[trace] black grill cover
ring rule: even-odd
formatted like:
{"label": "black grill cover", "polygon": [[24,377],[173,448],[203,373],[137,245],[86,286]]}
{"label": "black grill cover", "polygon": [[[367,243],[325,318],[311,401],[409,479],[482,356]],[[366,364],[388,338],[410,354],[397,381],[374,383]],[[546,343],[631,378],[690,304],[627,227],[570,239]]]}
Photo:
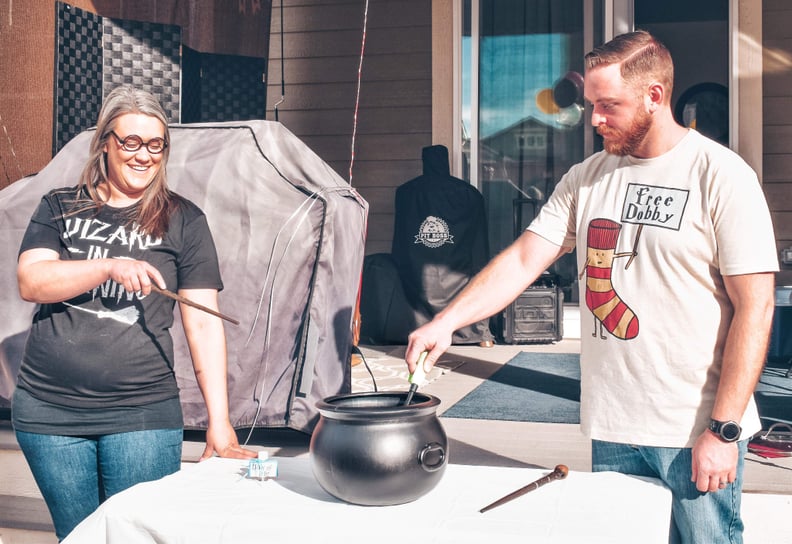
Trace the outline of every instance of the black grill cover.
{"label": "black grill cover", "polygon": [[[392,246],[392,257],[401,279],[404,293],[419,323],[441,311],[457,295],[473,276],[483,268],[489,259],[488,238],[484,199],[480,192],[468,183],[450,175],[448,152],[446,146],[436,145],[423,148],[423,174],[401,185],[396,191],[394,236]],[[453,340],[455,344],[477,343],[493,339],[486,319],[455,332]]]}

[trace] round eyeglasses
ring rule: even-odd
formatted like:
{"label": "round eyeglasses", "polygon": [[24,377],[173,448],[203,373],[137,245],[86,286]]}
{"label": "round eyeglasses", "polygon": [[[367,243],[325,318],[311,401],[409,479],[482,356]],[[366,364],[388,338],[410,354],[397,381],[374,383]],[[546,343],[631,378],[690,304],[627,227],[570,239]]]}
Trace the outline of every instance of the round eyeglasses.
{"label": "round eyeglasses", "polygon": [[137,135],[130,135],[122,139],[122,138],[113,131],[110,132],[118,141],[124,151],[131,152],[137,152],[141,147],[145,147],[150,154],[158,154],[163,152],[168,145],[168,143],[164,138],[156,137],[145,142]]}

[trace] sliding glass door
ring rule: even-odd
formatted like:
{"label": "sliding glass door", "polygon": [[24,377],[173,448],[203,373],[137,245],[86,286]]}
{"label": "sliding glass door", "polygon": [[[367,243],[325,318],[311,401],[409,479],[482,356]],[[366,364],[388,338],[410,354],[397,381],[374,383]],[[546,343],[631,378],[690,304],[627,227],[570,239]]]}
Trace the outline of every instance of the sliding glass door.
{"label": "sliding glass door", "polygon": [[[564,173],[591,152],[594,144],[585,121],[583,94],[583,55],[601,35],[601,26],[593,19],[597,2],[578,0],[467,0],[463,27],[462,48],[462,100],[463,174],[482,191],[487,204],[490,250],[493,255],[510,244],[545,202]],[[575,257],[571,254],[555,265],[551,271],[564,288],[566,300],[577,300]]]}

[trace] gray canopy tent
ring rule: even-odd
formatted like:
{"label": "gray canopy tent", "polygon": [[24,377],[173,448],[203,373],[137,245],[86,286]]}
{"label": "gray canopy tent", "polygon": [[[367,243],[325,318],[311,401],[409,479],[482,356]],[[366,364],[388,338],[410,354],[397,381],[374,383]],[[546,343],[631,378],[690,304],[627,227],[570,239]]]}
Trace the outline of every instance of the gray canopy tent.
{"label": "gray canopy tent", "polygon": [[[254,121],[170,126],[172,144],[168,168],[169,186],[204,209],[217,247],[225,288],[220,294],[220,312],[241,321],[239,326],[226,323],[231,424],[238,428],[257,427],[286,428],[311,433],[318,418],[315,402],[329,396],[349,392],[353,317],[362,267],[368,204],[351,186],[287,129],[277,122]],[[26,225],[41,196],[52,188],[75,185],[85,161],[93,131],[89,129],[71,140],[40,173],[23,179],[0,191],[0,252],[6,265],[0,273],[5,318],[0,321],[0,406],[10,406],[24,344],[36,306],[19,298],[14,265]],[[175,370],[180,389],[186,429],[206,429],[207,419],[203,401],[193,374],[188,349],[178,316],[172,330],[176,355]]]}

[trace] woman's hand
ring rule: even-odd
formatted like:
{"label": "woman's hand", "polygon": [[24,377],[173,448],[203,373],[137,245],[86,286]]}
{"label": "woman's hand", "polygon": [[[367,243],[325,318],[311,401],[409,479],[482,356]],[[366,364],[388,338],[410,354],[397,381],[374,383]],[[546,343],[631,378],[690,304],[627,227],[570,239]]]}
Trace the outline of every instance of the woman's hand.
{"label": "woman's hand", "polygon": [[[206,403],[209,423],[207,433],[207,445],[200,460],[204,460],[216,453],[221,457],[244,459],[258,457],[256,452],[240,447],[235,431],[230,422],[229,415],[227,384],[227,359],[224,329],[221,319],[186,304],[180,303],[182,322],[190,351],[197,382]],[[218,294],[216,289],[180,289],[179,294],[184,297],[213,310],[218,311]]]}
{"label": "woman's hand", "polygon": [[112,258],[77,260],[62,260],[57,252],[49,249],[35,248],[23,252],[18,259],[17,276],[20,295],[24,300],[41,304],[61,302],[85,293],[110,280],[120,284],[129,294],[141,291],[144,296],[151,292],[151,284],[155,283],[162,288],[167,288],[160,272],[148,262],[123,258]]}
{"label": "woman's hand", "polygon": [[239,445],[238,439],[235,431],[228,420],[225,424],[215,425],[210,424],[206,434],[206,447],[199,461],[203,461],[213,456],[214,453],[223,458],[248,459],[257,457],[257,452],[244,448]]}
{"label": "woman's hand", "polygon": [[148,295],[151,291],[151,287],[152,283],[156,283],[161,289],[166,289],[167,287],[161,274],[156,268],[146,261],[121,258],[107,259],[107,272],[110,279],[123,286],[126,292],[131,293],[135,293],[139,291],[144,295]]}

